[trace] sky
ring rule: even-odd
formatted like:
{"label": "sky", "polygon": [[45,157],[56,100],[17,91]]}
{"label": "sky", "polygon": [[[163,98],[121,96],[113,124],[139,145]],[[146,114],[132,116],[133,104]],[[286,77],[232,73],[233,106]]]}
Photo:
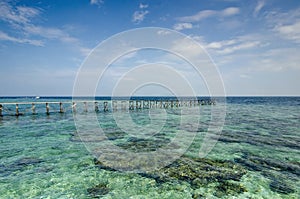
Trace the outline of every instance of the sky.
{"label": "sky", "polygon": [[[94,48],[114,35],[136,28],[155,27],[167,28],[183,34],[196,41],[201,45],[217,68],[223,81],[226,95],[231,96],[279,96],[283,95],[300,96],[300,0],[253,0],[249,1],[239,0],[128,0],[92,0],[34,1],[0,0],[0,96],[71,96],[78,71]],[[165,62],[181,71],[196,89],[198,95],[208,95],[204,80],[194,75],[193,69],[177,57],[174,63],[174,57],[169,53],[158,50],[142,50],[125,55],[110,65],[105,75],[99,83],[96,95],[110,95],[114,85],[119,78],[139,63]],[[167,89],[160,89],[156,86],[147,86],[135,94],[142,95],[168,95]]]}

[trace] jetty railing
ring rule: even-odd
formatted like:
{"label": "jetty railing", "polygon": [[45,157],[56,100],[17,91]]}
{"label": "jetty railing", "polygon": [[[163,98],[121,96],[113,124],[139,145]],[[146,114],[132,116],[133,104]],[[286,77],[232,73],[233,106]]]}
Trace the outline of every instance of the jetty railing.
{"label": "jetty railing", "polygon": [[[164,109],[186,107],[191,107],[207,105],[216,105],[216,100],[210,100],[113,100],[75,101],[64,101],[24,102],[6,102],[0,103],[0,117],[8,115],[21,116],[29,113],[34,115],[40,113],[38,110],[40,111],[44,108],[46,114],[49,115],[52,113],[61,113],[61,114],[72,111],[73,113],[82,112],[86,113],[92,111],[98,112],[121,111],[129,111],[145,109],[150,109],[157,108]],[[80,108],[78,108],[78,104],[81,104]],[[91,110],[91,104],[93,108]]]}

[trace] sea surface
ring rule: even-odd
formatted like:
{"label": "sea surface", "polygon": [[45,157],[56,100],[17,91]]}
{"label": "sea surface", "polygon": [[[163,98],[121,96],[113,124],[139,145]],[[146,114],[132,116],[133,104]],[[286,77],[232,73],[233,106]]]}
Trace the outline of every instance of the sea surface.
{"label": "sea surface", "polygon": [[[213,149],[204,157],[199,157],[199,150],[207,133],[215,134],[208,130],[211,123],[211,111],[214,106],[219,106],[221,102],[216,99],[217,105],[187,106],[192,113],[199,112],[199,126],[195,127],[194,121],[188,113],[182,114],[183,107],[169,107],[165,109],[157,107],[134,110],[121,110],[113,111],[110,101],[108,104],[109,110],[105,112],[103,102],[111,98],[95,98],[99,103],[99,111],[96,115],[99,125],[105,134],[104,138],[93,134],[94,127],[88,125],[89,118],[95,116],[94,103],[89,102],[86,111],[83,103],[77,103],[75,116],[72,112],[72,97],[42,97],[38,99],[31,97],[0,97],[0,104],[3,104],[3,115],[0,119],[0,198],[139,198],[180,198],[184,199],[193,198],[289,198],[300,199],[300,97],[226,97],[226,117],[222,132],[211,137],[216,143]],[[130,159],[123,159],[119,162],[123,169],[118,169],[112,162],[106,163],[99,157],[99,151],[95,152],[99,144],[108,142],[113,145],[131,153],[148,152],[154,152],[171,142],[178,132],[188,135],[195,135],[186,151],[181,156],[164,167],[151,171],[131,172],[125,169],[125,165],[136,160]],[[154,134],[145,136],[144,130],[140,130],[142,136],[138,136],[139,130],[119,127],[116,119],[129,119],[139,127],[145,125],[146,129],[152,128],[158,130]],[[87,120],[86,132],[78,132],[74,120],[78,116]],[[63,102],[64,113],[59,113],[59,104],[49,104],[50,114],[46,114],[45,104],[40,102]],[[158,118],[163,114],[161,128],[151,127],[151,119]],[[161,97],[141,97],[134,100],[172,100],[175,98]],[[35,102],[35,114],[32,114],[31,104],[21,104],[25,102]],[[20,116],[15,116],[15,103],[18,103]],[[191,122],[182,127],[180,122],[182,118]],[[172,145],[175,149],[182,142],[178,142]],[[114,150],[110,155],[114,159]]]}

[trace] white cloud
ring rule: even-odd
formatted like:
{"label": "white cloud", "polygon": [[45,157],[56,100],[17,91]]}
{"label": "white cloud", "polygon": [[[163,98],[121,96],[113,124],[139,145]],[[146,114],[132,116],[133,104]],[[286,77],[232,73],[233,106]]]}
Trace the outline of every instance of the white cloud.
{"label": "white cloud", "polygon": [[79,49],[82,55],[87,56],[91,53],[92,49],[84,47],[79,47]]}
{"label": "white cloud", "polygon": [[221,54],[231,54],[238,51],[260,47],[264,45],[258,38],[257,40],[257,36],[253,35],[252,36],[248,35],[249,36],[241,36],[234,39],[228,40],[218,41],[209,43],[204,46],[209,50],[213,51],[214,53]]}
{"label": "white cloud", "polygon": [[298,9],[291,10],[288,12],[276,12],[278,11],[269,12],[267,16],[266,14],[266,19],[269,26],[271,26],[273,31],[277,33],[278,35],[287,40],[289,40],[299,44],[300,42],[300,8],[296,8]]}
{"label": "white cloud", "polygon": [[141,9],[148,8],[149,5],[148,4],[144,4],[140,3],[139,8]]}
{"label": "white cloud", "polygon": [[174,46],[172,46],[171,51],[172,52],[177,52],[181,54],[179,55],[186,55],[189,56],[185,58],[189,59],[187,58],[197,58],[203,55],[204,52],[202,51],[199,52],[199,46],[195,43],[189,38],[185,38],[185,39],[176,40],[176,42],[174,42]]}
{"label": "white cloud", "polygon": [[160,30],[156,33],[159,35],[167,35],[171,33],[170,31],[166,30]]}
{"label": "white cloud", "polygon": [[202,20],[206,18],[213,17],[227,17],[235,15],[239,13],[240,12],[239,8],[234,7],[230,7],[225,9],[224,9],[220,11],[212,10],[203,10],[194,15],[188,16],[186,16],[178,18],[179,21],[186,22],[197,22]]}
{"label": "white cloud", "polygon": [[258,1],[253,13],[254,16],[257,16],[258,14],[265,5],[265,1],[264,0],[260,0]]}
{"label": "white cloud", "polygon": [[146,15],[150,13],[149,12],[148,10],[144,10],[150,6],[148,4],[144,4],[140,3],[139,6],[139,10],[134,12],[132,18],[132,22],[136,23],[137,24],[141,23],[145,18]]}
{"label": "white cloud", "polygon": [[229,54],[237,51],[249,49],[256,47],[259,47],[261,43],[260,41],[251,41],[247,42],[241,43],[237,45],[234,45],[230,46],[218,51],[218,53],[225,54]]}
{"label": "white cloud", "polygon": [[275,31],[279,33],[282,37],[286,39],[296,41],[294,42],[300,43],[300,18],[299,20],[292,23],[293,24],[285,25],[279,25],[274,28]]}
{"label": "white cloud", "polygon": [[132,51],[134,52],[131,52],[120,57],[116,60],[113,62],[113,64],[118,65],[122,67],[125,67],[123,66],[127,64],[123,64],[127,62],[130,60],[132,61],[137,55],[137,51]]}
{"label": "white cloud", "polygon": [[219,15],[224,17],[231,16],[238,14],[240,12],[239,8],[234,7],[230,7],[228,8],[227,8],[223,10],[218,12]]}
{"label": "white cloud", "polygon": [[22,6],[18,6],[14,8],[7,2],[3,1],[4,2],[0,2],[0,19],[4,21],[8,22],[12,24],[23,24],[28,23],[32,20],[30,19],[40,14],[40,10],[35,8],[28,7]]}
{"label": "white cloud", "polygon": [[200,21],[204,19],[212,16],[216,14],[218,12],[211,10],[203,10],[205,11],[201,11],[194,15],[190,16],[186,16],[178,18],[179,21],[188,22],[195,22]]}
{"label": "white cloud", "polygon": [[225,41],[213,42],[212,42],[206,45],[206,48],[213,49],[220,49],[225,47],[228,46],[238,43],[237,42],[236,40],[223,40]]}
{"label": "white cloud", "polygon": [[56,28],[49,28],[38,26],[31,25],[27,25],[23,27],[23,30],[28,34],[32,35],[36,35],[49,39],[54,39],[59,40],[66,43],[74,43],[79,42],[78,39],[75,38],[68,35],[67,33],[60,29]]}
{"label": "white cloud", "polygon": [[299,66],[300,60],[299,53],[299,49],[295,48],[282,48],[278,49],[271,49],[262,54],[258,55],[258,58],[252,61],[253,63],[253,70],[260,71],[280,72],[283,71],[291,69],[294,70],[300,70],[300,64]]}
{"label": "white cloud", "polygon": [[[85,49],[80,44],[79,40],[77,38],[70,36],[67,32],[60,28],[50,27],[38,26],[34,24],[33,20],[37,18],[42,13],[41,9],[37,8],[22,6],[15,6],[14,4],[10,4],[10,1],[4,1],[0,3],[0,21],[8,23],[14,32],[14,35],[18,35],[20,37],[12,36],[4,32],[0,32],[0,40],[4,41],[9,41],[11,42],[28,44],[38,46],[43,46],[46,42],[41,40],[40,38],[56,40],[74,45],[81,52],[85,55],[87,53],[80,49]],[[95,1],[91,1],[91,3],[97,3]],[[98,2],[102,1],[97,1]]]}
{"label": "white cloud", "polygon": [[174,25],[173,28],[178,31],[185,29],[189,29],[193,28],[193,25],[190,23],[178,23]]}
{"label": "white cloud", "polygon": [[5,33],[1,31],[0,32],[0,40],[7,41],[15,42],[18,43],[22,43],[29,44],[37,46],[42,46],[44,45],[42,41],[38,40],[23,39],[17,38],[10,36]]}
{"label": "white cloud", "polygon": [[[33,35],[37,35],[44,38],[51,39],[57,39],[64,42],[75,42],[78,40],[70,36],[62,30],[57,28],[51,28],[39,26],[34,25],[31,21],[34,17],[36,17],[41,13],[39,9],[29,7],[21,6],[12,7],[11,5],[6,2],[1,2],[0,5],[0,20],[10,23],[14,29],[21,31],[22,35],[24,34],[29,37]],[[20,41],[26,41],[26,39],[17,39]],[[11,41],[13,41],[12,38]],[[31,44],[33,43],[28,43]]]}
{"label": "white cloud", "polygon": [[132,21],[136,23],[139,23],[143,21],[145,17],[145,16],[150,12],[146,10],[144,11],[135,11],[132,18]]}
{"label": "white cloud", "polygon": [[103,0],[90,0],[90,4],[93,5],[101,6],[104,2]]}

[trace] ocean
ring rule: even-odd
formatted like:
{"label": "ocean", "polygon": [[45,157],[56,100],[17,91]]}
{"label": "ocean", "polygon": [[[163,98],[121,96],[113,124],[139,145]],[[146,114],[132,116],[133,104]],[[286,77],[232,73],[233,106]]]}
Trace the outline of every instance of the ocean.
{"label": "ocean", "polygon": [[[0,97],[0,104],[4,104],[0,120],[0,198],[148,198],[243,198],[300,198],[300,97],[226,97],[226,118],[220,135],[210,132],[211,110],[222,103],[216,99],[216,105],[185,105],[187,111],[182,114],[183,107],[176,106],[145,108],[131,110],[120,108],[114,111],[109,97],[95,98],[99,103],[99,112],[95,113],[94,103],[89,102],[86,109],[83,103],[77,103],[76,114],[71,113],[73,109],[70,97]],[[154,170],[148,169],[144,170],[140,164],[140,159],[131,157],[119,158],[123,153],[114,152],[114,148],[102,148],[110,145],[131,154],[154,154],[167,145],[166,151],[176,149],[188,142],[187,150],[181,151],[179,157]],[[211,140],[216,142],[211,151],[204,157],[199,157],[199,150],[204,143],[207,134],[213,134]],[[162,97],[137,97],[131,100],[171,101],[176,98]],[[95,125],[88,125],[92,118],[96,118],[98,122],[97,126],[103,130],[103,135],[99,136],[95,130]],[[85,131],[79,132],[76,117],[86,121]],[[64,113],[60,113],[59,104],[49,103],[49,114],[46,114],[45,102],[62,102]],[[140,169],[130,172],[131,164],[138,164]],[[199,116],[199,125],[195,126],[195,121],[193,117],[196,112]],[[19,117],[15,116],[15,103],[19,104]],[[108,152],[111,162],[101,158],[103,154]],[[108,110],[104,111],[104,101],[108,101]],[[33,114],[31,101],[35,103],[35,114]],[[182,118],[187,121],[183,127],[181,123]],[[185,136],[177,138],[180,133]],[[199,97],[205,101],[210,99]],[[162,163],[168,161],[159,159]],[[116,159],[119,165],[114,164]],[[127,125],[128,121],[133,122]]]}

